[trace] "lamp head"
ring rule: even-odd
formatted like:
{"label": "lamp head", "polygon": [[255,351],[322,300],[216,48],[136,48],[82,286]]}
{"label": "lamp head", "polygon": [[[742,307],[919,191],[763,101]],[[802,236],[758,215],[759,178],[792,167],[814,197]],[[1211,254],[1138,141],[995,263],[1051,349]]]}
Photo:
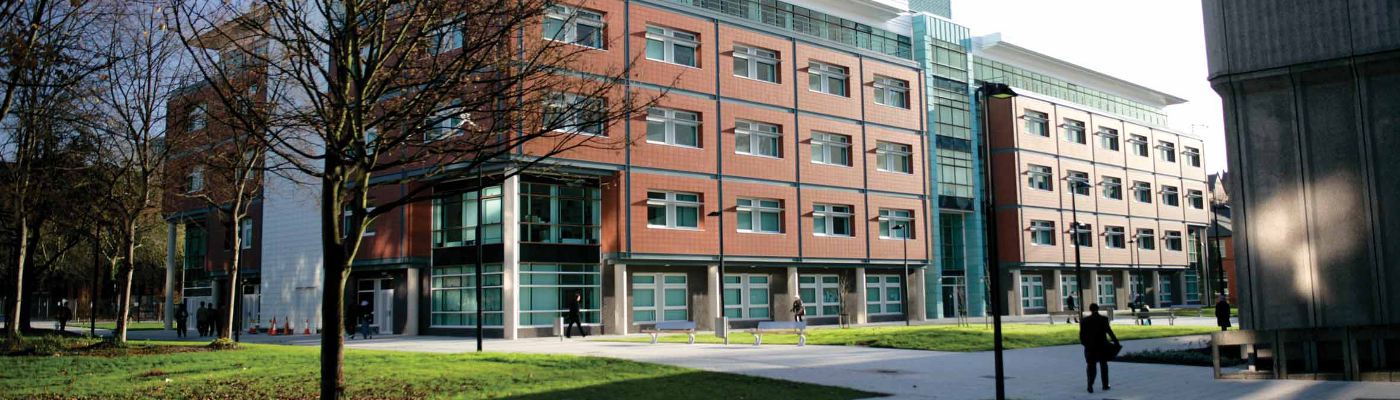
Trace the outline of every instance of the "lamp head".
{"label": "lamp head", "polygon": [[981,88],[985,96],[996,99],[1006,99],[1018,96],[1009,86],[1004,83],[997,83],[989,82],[984,84]]}

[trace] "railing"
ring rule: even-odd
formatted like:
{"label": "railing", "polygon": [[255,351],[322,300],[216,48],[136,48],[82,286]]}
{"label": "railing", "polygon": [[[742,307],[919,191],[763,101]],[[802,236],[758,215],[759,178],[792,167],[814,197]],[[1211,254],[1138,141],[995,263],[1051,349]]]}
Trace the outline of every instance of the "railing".
{"label": "railing", "polygon": [[771,26],[905,59],[913,59],[912,42],[910,37],[784,2],[775,0],[668,0],[675,3],[689,5]]}

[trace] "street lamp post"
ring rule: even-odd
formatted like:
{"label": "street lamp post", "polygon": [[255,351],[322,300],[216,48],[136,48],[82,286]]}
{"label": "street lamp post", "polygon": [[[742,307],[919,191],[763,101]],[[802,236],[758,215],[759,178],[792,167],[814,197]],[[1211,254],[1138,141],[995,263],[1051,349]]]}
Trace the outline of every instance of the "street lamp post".
{"label": "street lamp post", "polygon": [[[719,218],[719,236],[718,281],[718,289],[720,300],[719,310],[717,310],[716,322],[723,321],[726,306],[724,298],[725,294],[725,255],[723,218]],[[722,217],[722,203],[720,210],[712,211],[706,214],[709,217]],[[727,325],[716,330],[722,330],[727,338]]]}
{"label": "street lamp post", "polygon": [[995,213],[993,209],[994,192],[991,188],[992,163],[990,159],[990,146],[988,142],[989,133],[987,128],[990,112],[985,108],[989,102],[986,98],[1008,99],[1018,95],[1005,83],[985,83],[976,90],[976,100],[983,104],[982,115],[983,124],[981,146],[982,159],[985,167],[983,172],[984,184],[983,208],[987,249],[987,262],[990,267],[990,287],[988,291],[992,310],[993,324],[994,360],[996,399],[1001,400],[1005,399],[1005,381],[1003,357],[1004,348],[1003,343],[1001,317],[1001,304],[1004,300],[995,292],[1000,291],[1000,277],[999,258],[996,234]]}
{"label": "street lamp post", "polygon": [[1072,237],[1072,243],[1074,247],[1075,265],[1075,276],[1077,288],[1080,292],[1081,305],[1084,299],[1083,270],[1081,260],[1081,254],[1080,231],[1081,227],[1077,219],[1077,190],[1080,185],[1084,183],[1078,178],[1071,177],[1068,180],[1071,186],[1070,191],[1072,210],[1072,223],[1071,227]]}
{"label": "street lamp post", "polygon": [[908,258],[907,249],[908,235],[903,224],[893,224],[890,228],[891,230],[899,233],[903,247],[902,265],[903,267],[903,277],[901,281],[903,285],[903,304],[904,318],[907,326],[911,325],[910,299],[909,292],[910,288],[909,281],[910,277],[909,272]]}

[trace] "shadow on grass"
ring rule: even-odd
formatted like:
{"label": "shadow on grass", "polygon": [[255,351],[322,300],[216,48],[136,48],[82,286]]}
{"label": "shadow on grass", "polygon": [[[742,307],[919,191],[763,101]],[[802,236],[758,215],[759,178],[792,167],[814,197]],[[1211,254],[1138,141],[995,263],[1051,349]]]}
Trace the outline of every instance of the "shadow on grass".
{"label": "shadow on grass", "polygon": [[838,387],[816,385],[758,377],[740,376],[701,371],[693,371],[665,376],[616,381],[578,388],[552,390],[538,393],[505,396],[504,399],[523,400],[594,399],[647,399],[652,398],[679,399],[786,399],[821,400],[855,399],[883,397],[888,395]]}

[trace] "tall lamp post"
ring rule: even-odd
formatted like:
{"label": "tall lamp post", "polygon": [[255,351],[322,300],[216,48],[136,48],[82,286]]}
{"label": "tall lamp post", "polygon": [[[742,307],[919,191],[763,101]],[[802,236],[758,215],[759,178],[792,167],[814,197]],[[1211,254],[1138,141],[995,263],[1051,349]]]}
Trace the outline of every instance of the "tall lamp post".
{"label": "tall lamp post", "polygon": [[904,275],[901,281],[903,285],[903,304],[904,318],[907,326],[911,326],[910,298],[909,294],[910,286],[908,282],[910,277],[909,272],[908,258],[907,249],[908,235],[903,224],[892,224],[891,230],[900,234],[901,241],[903,245],[903,255],[902,262]]}
{"label": "tall lamp post", "polygon": [[[721,303],[717,312],[716,322],[723,321],[726,306],[724,298],[725,294],[725,255],[723,218],[719,218],[719,241],[718,290]],[[722,217],[721,211],[723,206],[721,204],[721,209],[707,213],[707,217]],[[727,326],[717,327],[717,330],[723,330],[727,338]]]}
{"label": "tall lamp post", "polygon": [[1005,83],[989,83],[981,84],[976,91],[976,100],[982,103],[983,107],[981,111],[983,122],[981,148],[984,169],[983,173],[984,185],[983,207],[987,248],[987,263],[991,266],[990,271],[989,297],[992,308],[993,324],[995,382],[997,400],[1005,400],[1005,381],[1003,357],[1004,350],[1001,317],[1001,304],[1004,300],[997,293],[1000,289],[1000,275],[999,258],[996,234],[996,225],[994,207],[994,192],[991,188],[992,164],[990,159],[989,130],[987,126],[989,120],[988,97],[996,99],[1008,99],[1018,95]]}
{"label": "tall lamp post", "polygon": [[1086,184],[1081,178],[1075,177],[1070,177],[1066,179],[1070,185],[1070,195],[1072,208],[1071,241],[1074,247],[1075,265],[1075,276],[1077,288],[1080,292],[1081,305],[1084,299],[1083,270],[1081,260],[1081,248],[1082,244],[1080,240],[1081,226],[1077,219],[1078,215],[1077,210],[1077,191],[1080,186]]}

